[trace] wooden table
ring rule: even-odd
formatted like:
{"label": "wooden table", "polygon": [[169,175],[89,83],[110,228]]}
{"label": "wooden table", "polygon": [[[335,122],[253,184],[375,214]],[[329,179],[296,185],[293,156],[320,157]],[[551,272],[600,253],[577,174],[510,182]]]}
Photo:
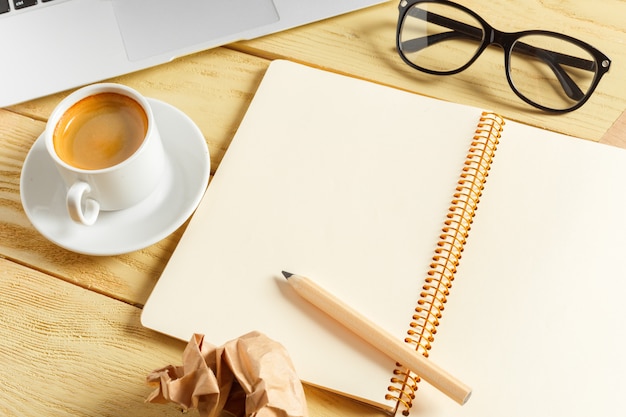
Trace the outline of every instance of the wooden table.
{"label": "wooden table", "polygon": [[[139,321],[140,311],[184,230],[184,226],[163,241],[135,253],[111,257],[84,256],[61,249],[41,236],[30,224],[20,202],[19,178],[25,156],[44,128],[47,117],[66,92],[0,110],[0,416],[153,416],[180,415],[175,407],[143,403],[151,388],[145,384],[145,376],[153,369],[169,364],[180,364],[184,343],[142,328]],[[422,74],[406,66],[398,57],[394,46],[397,6],[396,1],[253,41],[243,42],[185,57],[177,61],[111,80],[132,86],[147,96],[161,99],[183,110],[199,125],[210,148],[213,172],[218,166],[271,59],[284,58],[435,97],[491,109],[515,120],[589,139],[626,147],[625,134],[606,133],[626,108],[626,2],[618,0],[591,2],[583,0],[529,0],[525,2],[460,0],[499,29],[510,31],[535,28],[555,30],[586,40],[613,59],[613,67],[589,102],[580,110],[560,117],[539,112],[519,101],[507,85],[502,65],[489,65],[489,59],[480,60],[463,74],[440,78]],[[383,416],[381,411],[307,385],[306,390],[311,416]]]}

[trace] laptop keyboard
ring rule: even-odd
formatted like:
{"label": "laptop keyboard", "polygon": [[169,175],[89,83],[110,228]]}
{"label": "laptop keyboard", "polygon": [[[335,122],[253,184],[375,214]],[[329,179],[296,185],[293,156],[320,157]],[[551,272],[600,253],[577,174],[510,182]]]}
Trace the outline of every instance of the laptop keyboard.
{"label": "laptop keyboard", "polygon": [[42,5],[46,3],[54,2],[58,3],[63,0],[4,0],[0,0],[0,15],[14,11],[24,10],[29,9],[38,9],[37,5]]}

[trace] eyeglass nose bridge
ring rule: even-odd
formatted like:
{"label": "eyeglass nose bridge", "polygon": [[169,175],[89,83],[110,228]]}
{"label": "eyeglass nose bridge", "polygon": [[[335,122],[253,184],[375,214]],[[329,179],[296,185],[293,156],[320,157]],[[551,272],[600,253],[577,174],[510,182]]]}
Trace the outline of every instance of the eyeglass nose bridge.
{"label": "eyeglass nose bridge", "polygon": [[482,44],[478,49],[469,63],[461,69],[465,69],[471,65],[484,51],[488,47],[493,45],[498,46],[503,50],[505,59],[505,66],[508,72],[510,62],[509,51],[511,51],[518,36],[516,33],[511,33],[498,30],[491,26],[486,22],[482,21],[484,36]]}
{"label": "eyeglass nose bridge", "polygon": [[512,33],[504,32],[496,29],[486,24],[485,31],[485,42],[487,46],[492,45],[496,45],[501,47],[506,50],[511,48],[515,40],[516,34]]}
{"label": "eyeglass nose bridge", "polygon": [[489,25],[485,25],[485,37],[484,44],[480,52],[481,54],[488,47],[493,45],[501,48],[503,53],[505,74],[509,86],[516,95],[524,101],[528,102],[529,100],[518,90],[513,81],[511,74],[511,59],[510,55],[514,44],[518,38],[518,34],[501,31],[494,28]]}

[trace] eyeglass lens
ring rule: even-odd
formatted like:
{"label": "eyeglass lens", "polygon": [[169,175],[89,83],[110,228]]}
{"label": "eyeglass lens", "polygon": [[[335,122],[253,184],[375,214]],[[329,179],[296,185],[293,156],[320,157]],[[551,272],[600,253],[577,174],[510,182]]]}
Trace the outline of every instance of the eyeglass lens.
{"label": "eyeglass lens", "polygon": [[[518,38],[511,47],[508,71],[512,88],[521,96],[534,103],[555,110],[563,110],[571,108],[583,100],[593,87],[598,70],[596,62],[590,52],[570,40],[545,34],[531,34]],[[417,68],[436,74],[448,74],[460,71],[473,62],[479,52],[486,36],[485,29],[480,21],[471,14],[453,5],[430,2],[421,2],[412,6],[405,15],[399,34],[400,53]]]}

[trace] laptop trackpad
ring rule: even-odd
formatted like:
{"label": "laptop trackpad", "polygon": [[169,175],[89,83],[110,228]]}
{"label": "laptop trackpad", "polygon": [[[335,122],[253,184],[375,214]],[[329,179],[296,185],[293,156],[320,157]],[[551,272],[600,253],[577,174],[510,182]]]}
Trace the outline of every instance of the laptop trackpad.
{"label": "laptop trackpad", "polygon": [[168,0],[113,0],[115,12],[128,56],[131,61],[139,60],[172,52],[172,58],[199,50],[198,46],[209,43],[206,47],[216,46],[238,39],[235,35],[248,30],[278,21],[279,17],[272,0],[187,0],[183,2]]}

